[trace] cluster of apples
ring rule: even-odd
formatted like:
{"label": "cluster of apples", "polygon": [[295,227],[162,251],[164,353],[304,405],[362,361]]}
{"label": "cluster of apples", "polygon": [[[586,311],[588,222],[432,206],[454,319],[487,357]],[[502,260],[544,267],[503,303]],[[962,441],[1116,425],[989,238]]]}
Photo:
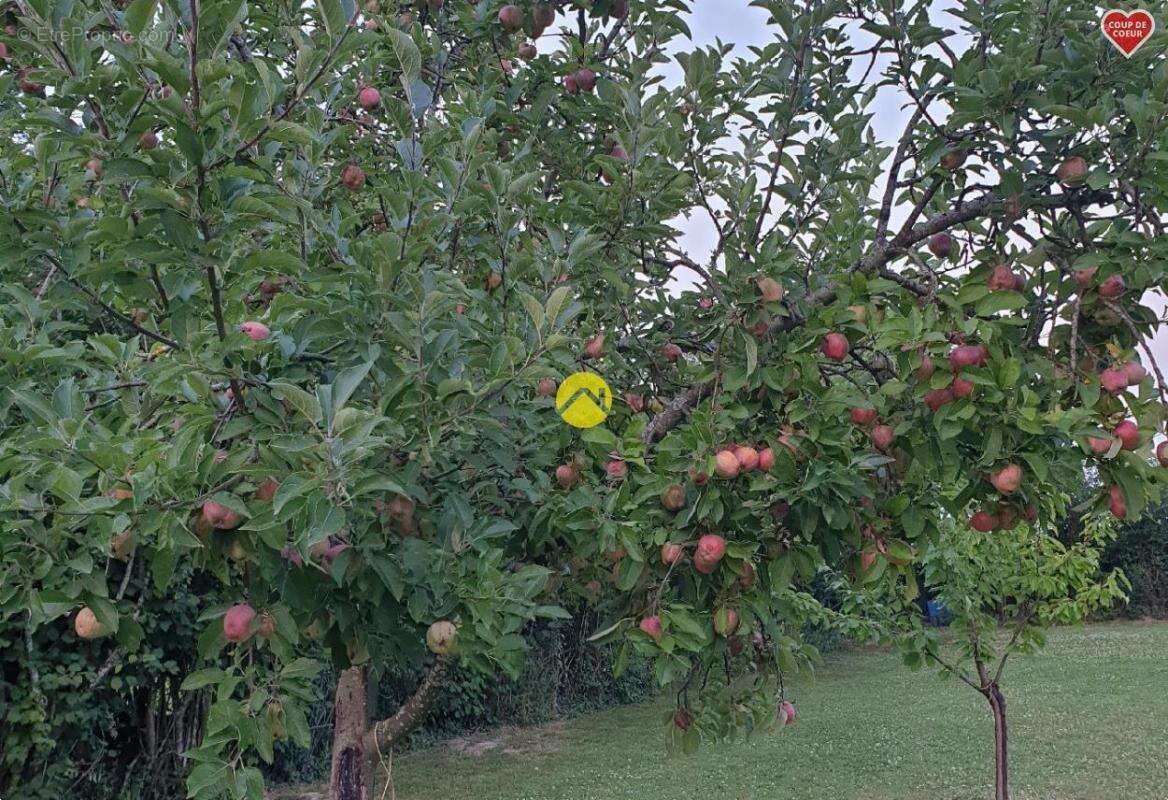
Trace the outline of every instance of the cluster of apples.
{"label": "cluster of apples", "polygon": [[852,423],[861,427],[871,426],[870,437],[873,444],[878,450],[886,451],[891,448],[895,440],[895,431],[892,426],[885,424],[874,424],[878,418],[877,410],[869,406],[857,406],[851,408],[849,414]]}
{"label": "cluster of apples", "polygon": [[[1020,510],[1013,504],[1001,501],[994,509],[984,508],[971,515],[969,522],[970,527],[979,532],[988,532],[996,530],[1009,530],[1015,526],[1020,516],[1030,522],[1037,520],[1037,507],[1028,504]],[[1024,472],[1020,464],[1008,463],[986,477],[1001,495],[1013,495],[1019,490],[1023,482]]]}
{"label": "cluster of apples", "polygon": [[715,470],[720,477],[730,479],[747,472],[757,469],[765,472],[770,470],[775,465],[775,455],[773,449],[769,447],[765,447],[759,450],[748,445],[734,444],[729,447],[718,451],[715,456]]}
{"label": "cluster of apples", "polygon": [[[948,386],[928,391],[924,397],[925,404],[934,413],[947,404],[956,400],[971,397],[975,384],[961,377],[960,372],[967,367],[983,367],[988,363],[989,349],[983,344],[978,345],[958,345],[953,347],[949,356],[950,367],[953,373],[953,378]],[[928,380],[935,373],[935,365],[930,356],[926,354],[916,372],[917,377],[922,380]]]}

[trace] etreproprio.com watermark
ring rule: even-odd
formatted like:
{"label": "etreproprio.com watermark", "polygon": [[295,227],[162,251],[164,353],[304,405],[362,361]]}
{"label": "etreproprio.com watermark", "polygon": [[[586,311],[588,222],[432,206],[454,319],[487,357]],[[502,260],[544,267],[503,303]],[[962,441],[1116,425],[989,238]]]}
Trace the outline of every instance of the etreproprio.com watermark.
{"label": "etreproprio.com watermark", "polygon": [[158,44],[165,44],[169,36],[169,32],[158,30],[147,30],[136,36],[128,31],[105,29],[86,29],[79,26],[60,28],[39,27],[18,29],[17,36],[20,40],[28,42],[32,41],[62,45],[79,40],[83,40],[96,43],[109,42],[128,44],[139,42]]}

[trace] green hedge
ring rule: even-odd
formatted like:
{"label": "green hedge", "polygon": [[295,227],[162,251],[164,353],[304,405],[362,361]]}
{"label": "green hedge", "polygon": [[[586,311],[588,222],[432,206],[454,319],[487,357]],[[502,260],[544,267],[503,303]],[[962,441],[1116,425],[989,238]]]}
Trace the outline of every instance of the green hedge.
{"label": "green hedge", "polygon": [[1168,618],[1168,505],[1155,509],[1149,509],[1139,521],[1121,528],[1117,539],[1105,551],[1102,563],[1103,570],[1121,568],[1131,582],[1130,601],[1120,612],[1134,618],[1145,617]]}

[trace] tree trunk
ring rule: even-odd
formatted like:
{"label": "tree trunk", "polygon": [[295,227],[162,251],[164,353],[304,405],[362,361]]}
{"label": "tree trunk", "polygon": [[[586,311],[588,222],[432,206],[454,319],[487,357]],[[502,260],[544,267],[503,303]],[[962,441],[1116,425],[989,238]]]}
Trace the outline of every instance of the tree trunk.
{"label": "tree trunk", "polygon": [[363,667],[350,667],[339,674],[334,703],[334,727],[329,800],[373,800],[373,755],[378,752],[388,753],[397,742],[421,724],[437,699],[445,679],[447,667],[445,659],[439,656],[413,694],[393,716],[370,725],[367,675]]}
{"label": "tree trunk", "polygon": [[340,673],[335,694],[334,723],[330,785],[330,800],[372,800],[372,782],[371,758],[366,746],[366,735],[369,727],[366,694],[366,675],[364,667],[351,667]]}
{"label": "tree trunk", "polygon": [[993,713],[995,729],[995,748],[994,752],[995,766],[995,800],[1009,800],[1006,701],[997,683],[990,684],[986,693]]}

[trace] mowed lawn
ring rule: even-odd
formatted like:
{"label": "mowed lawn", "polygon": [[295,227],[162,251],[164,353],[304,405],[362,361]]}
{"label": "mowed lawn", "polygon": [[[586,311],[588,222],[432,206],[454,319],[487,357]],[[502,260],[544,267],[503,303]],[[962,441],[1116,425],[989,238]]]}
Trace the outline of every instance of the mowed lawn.
{"label": "mowed lawn", "polygon": [[[499,731],[395,758],[393,768],[397,800],[982,800],[991,796],[991,719],[982,699],[962,683],[940,681],[933,673],[911,673],[890,653],[847,651],[828,655],[814,679],[797,682],[790,690],[800,713],[797,725],[743,742],[705,746],[693,756],[667,756],[664,746],[664,703],[604,712],[542,728]],[[1018,800],[1161,800],[1168,798],[1168,623],[1115,623],[1052,631],[1046,651],[1011,663],[1004,681],[1010,716],[1014,797]]]}

